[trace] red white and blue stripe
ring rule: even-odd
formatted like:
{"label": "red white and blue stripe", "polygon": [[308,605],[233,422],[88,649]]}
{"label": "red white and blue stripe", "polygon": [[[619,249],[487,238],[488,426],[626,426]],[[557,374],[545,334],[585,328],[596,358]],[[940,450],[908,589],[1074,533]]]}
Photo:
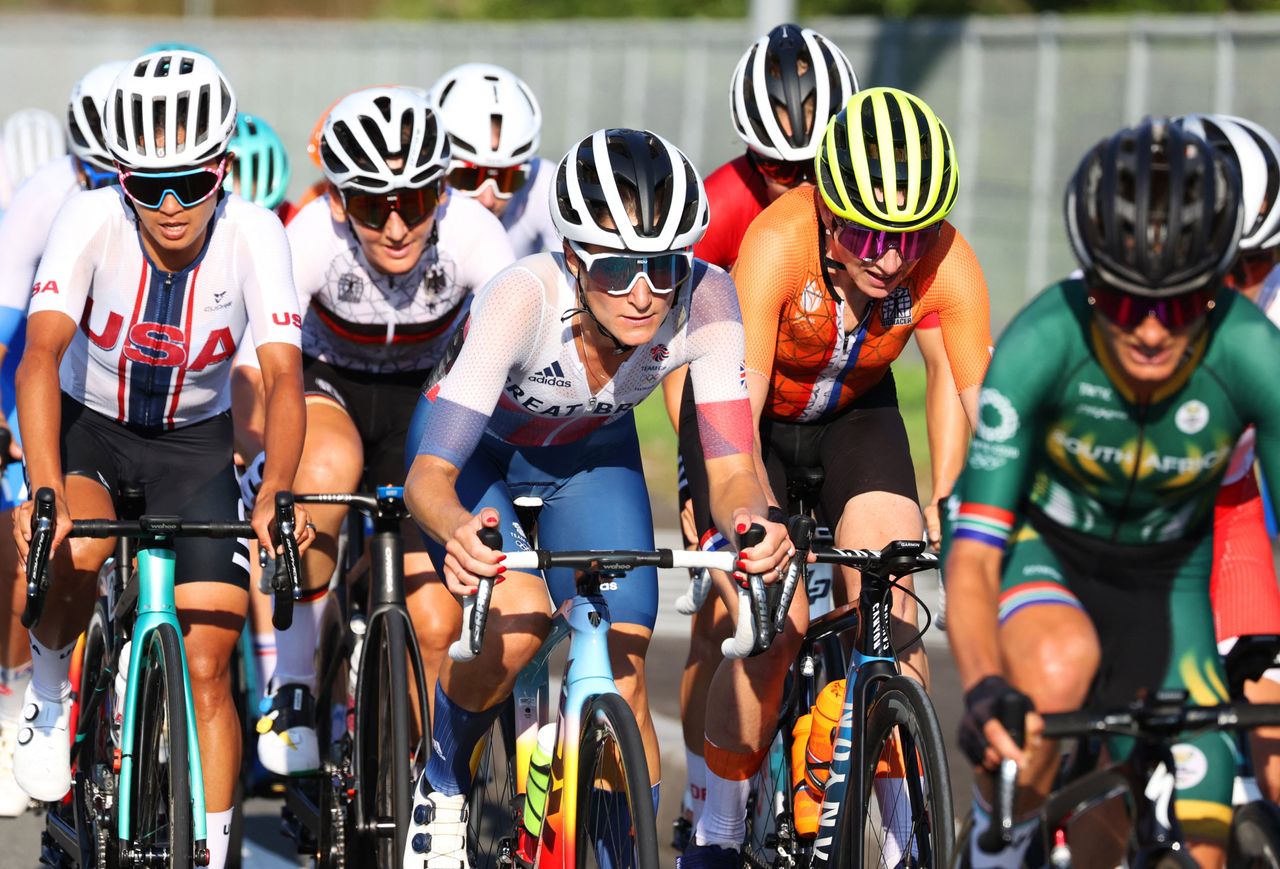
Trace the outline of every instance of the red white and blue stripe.
{"label": "red white and blue stripe", "polygon": [[1014,525],[1014,514],[1009,511],[987,505],[967,502],[961,504],[956,520],[954,536],[958,539],[966,539],[973,540],[1003,549]]}

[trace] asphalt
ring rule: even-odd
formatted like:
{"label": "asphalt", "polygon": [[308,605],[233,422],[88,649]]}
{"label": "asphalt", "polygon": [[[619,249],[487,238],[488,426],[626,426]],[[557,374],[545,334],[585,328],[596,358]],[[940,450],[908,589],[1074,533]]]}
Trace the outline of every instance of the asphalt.
{"label": "asphalt", "polygon": [[[687,584],[679,571],[663,571],[661,579],[661,610],[648,658],[651,702],[663,755],[663,789],[658,821],[659,836],[665,847],[679,807],[684,783],[685,758],[680,723],[678,692],[681,669],[688,647],[688,618],[676,612],[673,603]],[[944,634],[934,629],[925,638],[931,666],[931,693],[947,738],[953,790],[958,814],[967,810],[971,788],[970,769],[955,747],[953,736],[961,707],[961,693]],[[243,865],[249,869],[276,869],[309,864],[298,859],[291,841],[280,832],[280,801],[253,798],[245,803],[246,840]],[[40,834],[45,818],[32,810],[19,819],[0,819],[0,869],[32,869],[38,865]],[[936,611],[937,587],[936,574],[921,574],[917,585],[927,604]],[[665,865],[674,865],[675,851],[665,848]]]}

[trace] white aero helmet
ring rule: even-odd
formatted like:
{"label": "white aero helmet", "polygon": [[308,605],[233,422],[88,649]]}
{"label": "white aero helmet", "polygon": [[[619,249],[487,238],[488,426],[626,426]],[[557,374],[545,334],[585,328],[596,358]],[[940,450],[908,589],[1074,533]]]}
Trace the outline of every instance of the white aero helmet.
{"label": "white aero helmet", "polygon": [[113,158],[124,167],[141,170],[164,170],[203,163],[224,153],[236,129],[237,110],[235,93],[214,61],[202,53],[178,50],[152,52],[127,63],[115,80],[108,95],[106,121],[107,144]]}
{"label": "white aero helmet", "polygon": [[1239,246],[1241,251],[1264,250],[1280,245],[1280,141],[1259,124],[1243,118],[1219,114],[1189,114],[1176,119],[1175,124],[1204,139],[1240,166],[1244,220],[1244,229]]}
{"label": "white aero helmet", "polygon": [[551,213],[557,232],[567,240],[637,253],[657,253],[692,247],[704,234],[709,222],[709,210],[703,182],[690,161],[679,149],[655,133],[645,130],[623,129],[602,129],[579,141],[559,163],[551,193]]}
{"label": "white aero helmet", "polygon": [[[445,73],[431,88],[431,100],[449,136],[453,161],[465,161],[483,167],[503,168],[529,162],[536,153],[540,140],[541,110],[532,90],[512,72],[496,65],[481,63],[459,65]],[[498,144],[493,146],[494,125],[497,124]]]}
{"label": "white aero helmet", "polygon": [[76,84],[70,93],[66,125],[68,148],[73,155],[103,170],[114,170],[114,161],[105,141],[104,124],[105,109],[109,92],[117,76],[127,64],[122,60],[99,65],[88,72]]}
{"label": "white aero helmet", "polygon": [[398,87],[375,87],[355,92],[340,100],[328,113],[321,136],[320,155],[324,174],[336,187],[375,193],[405,188],[421,188],[440,181],[448,170],[450,158],[449,142],[426,96],[420,90]]}
{"label": "white aero helmet", "polygon": [[62,124],[55,115],[43,109],[31,108],[17,111],[5,121],[3,128],[3,144],[4,162],[11,185],[15,189],[45,163],[67,153]]}
{"label": "white aero helmet", "polygon": [[[858,90],[857,78],[847,57],[834,43],[816,31],[793,24],[782,24],[758,39],[741,57],[732,76],[729,93],[731,118],[735,130],[750,149],[767,158],[785,161],[813,161],[828,122]],[[779,110],[787,118],[790,132],[785,132],[778,119]],[[806,107],[811,101],[813,106],[811,122]]]}

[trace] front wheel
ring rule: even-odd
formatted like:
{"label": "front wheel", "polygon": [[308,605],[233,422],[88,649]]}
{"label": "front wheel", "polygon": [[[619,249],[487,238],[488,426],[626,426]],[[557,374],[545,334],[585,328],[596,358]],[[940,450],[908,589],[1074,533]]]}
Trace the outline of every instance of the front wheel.
{"label": "front wheel", "polygon": [[504,702],[483,743],[484,747],[474,775],[468,800],[467,845],[472,869],[501,869],[506,857],[502,850],[515,845],[520,820],[515,809],[524,804],[519,798],[517,783],[514,712],[513,702],[509,699]]}
{"label": "front wheel", "polygon": [[1234,869],[1277,869],[1280,865],[1280,807],[1266,801],[1254,801],[1238,808],[1233,817],[1228,848],[1228,865]]}
{"label": "front wheel", "polygon": [[921,684],[900,674],[885,681],[877,692],[863,729],[864,789],[860,800],[846,799],[839,824],[845,859],[836,858],[831,865],[846,866],[852,855],[861,851],[863,867],[949,867],[955,840],[954,816],[944,742],[934,709]]}
{"label": "front wheel", "polygon": [[648,768],[642,741],[633,713],[620,696],[606,693],[593,698],[586,705],[579,751],[579,775],[577,785],[578,813],[576,848],[578,869],[657,869],[659,864],[655,814]]}
{"label": "front wheel", "polygon": [[141,666],[137,706],[134,710],[136,723],[132,797],[132,820],[131,841],[120,843],[123,865],[163,866],[169,869],[191,869],[193,862],[192,802],[189,775],[190,768],[185,697],[185,672],[180,639],[175,625],[166,623],[158,626],[146,639]]}

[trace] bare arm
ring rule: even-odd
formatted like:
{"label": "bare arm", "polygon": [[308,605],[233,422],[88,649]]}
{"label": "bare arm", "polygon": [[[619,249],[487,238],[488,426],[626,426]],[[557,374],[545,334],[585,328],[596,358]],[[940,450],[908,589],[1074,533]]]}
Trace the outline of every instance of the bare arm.
{"label": "bare arm", "polygon": [[936,544],[940,537],[938,506],[941,500],[948,496],[964,465],[968,447],[969,421],[957,392],[940,329],[917,329],[915,336],[926,366],[926,415],[930,453],[932,486],[930,500],[924,509],[930,541]]}
{"label": "bare arm", "polygon": [[[32,314],[28,324],[26,349],[15,376],[15,389],[22,436],[27,448],[27,470],[32,493],[48,486],[55,492],[57,508],[57,525],[54,542],[55,549],[70,531],[70,514],[66,505],[64,480],[60,454],[61,400],[59,369],[62,358],[76,332],[76,321],[59,312],[45,311]],[[15,518],[20,557],[25,561],[30,532],[28,508]]]}
{"label": "bare arm", "polygon": [[966,690],[984,678],[993,675],[1003,676],[1005,672],[1000,651],[998,617],[1002,550],[974,540],[958,539],[952,544],[945,568],[948,592],[947,600],[948,634],[962,685]]}
{"label": "bare arm", "polygon": [[[262,484],[254,507],[253,524],[259,535],[259,542],[270,549],[271,543],[267,527],[274,515],[274,499],[277,492],[291,489],[303,448],[306,426],[306,418],[302,384],[301,353],[297,347],[283,342],[270,342],[257,347],[265,399],[264,450],[266,455]],[[311,536],[304,510],[299,509],[299,546],[305,546]]]}
{"label": "bare arm", "polygon": [[261,370],[248,364],[234,367],[231,378],[231,390],[235,436],[235,449],[246,463],[250,462],[265,449],[265,425],[266,419],[263,380]]}

